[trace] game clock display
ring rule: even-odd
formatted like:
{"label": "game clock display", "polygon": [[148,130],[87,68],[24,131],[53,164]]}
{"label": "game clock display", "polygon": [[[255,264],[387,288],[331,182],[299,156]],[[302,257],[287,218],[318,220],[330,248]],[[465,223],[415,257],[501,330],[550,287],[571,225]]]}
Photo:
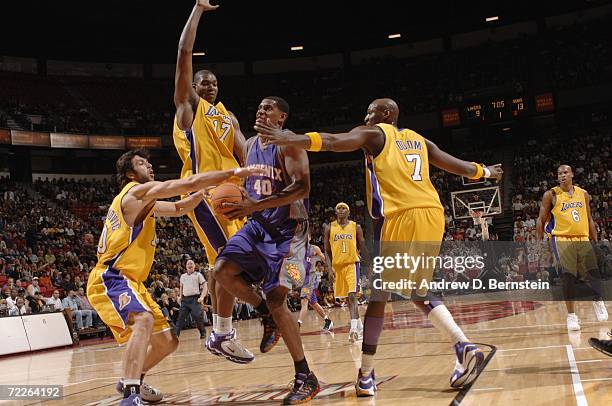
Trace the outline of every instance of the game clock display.
{"label": "game clock display", "polygon": [[518,95],[501,97],[492,97],[484,99],[479,99],[466,102],[463,106],[445,109],[441,113],[442,123],[443,127],[450,127],[483,123],[494,123],[514,120],[534,114],[554,111],[554,98],[552,93],[546,93],[533,96]]}
{"label": "game clock display", "polygon": [[515,97],[493,98],[483,101],[475,102],[466,104],[464,108],[464,116],[467,123],[490,122],[497,122],[511,120],[519,118],[529,113],[531,105],[524,96],[513,96]]}

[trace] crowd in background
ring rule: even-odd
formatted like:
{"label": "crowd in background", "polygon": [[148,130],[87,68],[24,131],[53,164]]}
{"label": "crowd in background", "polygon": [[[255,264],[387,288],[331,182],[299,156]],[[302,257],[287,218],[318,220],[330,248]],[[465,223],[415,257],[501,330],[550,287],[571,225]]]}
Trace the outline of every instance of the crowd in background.
{"label": "crowd in background", "polygon": [[[471,91],[499,86],[514,94],[524,94],[527,88],[534,93],[586,86],[612,79],[612,50],[608,33],[610,16],[598,20],[542,30],[537,34],[521,34],[515,38],[502,41],[490,41],[476,46],[407,57],[372,57],[353,60],[350,65],[337,68],[320,68],[310,71],[219,77],[220,98],[237,116],[243,129],[250,130],[261,95],[275,94],[284,96],[291,105],[292,113],[287,126],[298,129],[310,129],[325,126],[354,124],[362,122],[367,104],[385,88],[385,96],[396,99],[405,115],[424,113],[461,105]],[[115,134],[168,134],[172,127],[172,101],[173,81],[161,79],[133,79],[45,76],[2,73],[0,77],[0,120],[4,126],[9,116],[23,129],[70,132],[95,133],[106,131]]]}

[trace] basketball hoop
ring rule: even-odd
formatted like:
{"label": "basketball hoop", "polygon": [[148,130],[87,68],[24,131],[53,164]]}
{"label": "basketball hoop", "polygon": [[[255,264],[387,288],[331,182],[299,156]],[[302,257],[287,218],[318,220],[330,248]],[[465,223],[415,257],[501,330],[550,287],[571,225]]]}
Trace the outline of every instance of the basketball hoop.
{"label": "basketball hoop", "polygon": [[469,214],[472,218],[474,222],[474,225],[480,225],[483,223],[484,219],[482,216],[483,214],[483,212],[479,210],[474,210],[470,209],[469,212]]}

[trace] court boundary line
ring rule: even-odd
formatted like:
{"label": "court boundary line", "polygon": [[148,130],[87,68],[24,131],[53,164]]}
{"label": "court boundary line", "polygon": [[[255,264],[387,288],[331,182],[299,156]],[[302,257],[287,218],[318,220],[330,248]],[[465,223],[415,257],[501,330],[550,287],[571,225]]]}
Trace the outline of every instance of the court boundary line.
{"label": "court boundary line", "polygon": [[585,396],[577,364],[576,363],[575,356],[571,345],[566,345],[565,347],[571,374],[573,390],[576,398],[577,406],[589,406]]}

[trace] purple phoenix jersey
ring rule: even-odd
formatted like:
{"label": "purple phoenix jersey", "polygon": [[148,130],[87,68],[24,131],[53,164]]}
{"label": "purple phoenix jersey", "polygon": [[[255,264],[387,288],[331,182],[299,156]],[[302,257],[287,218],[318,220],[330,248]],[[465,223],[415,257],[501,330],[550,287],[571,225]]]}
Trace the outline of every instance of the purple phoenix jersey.
{"label": "purple phoenix jersey", "polygon": [[[287,205],[267,209],[252,213],[251,218],[228,242],[219,255],[219,259],[233,262],[239,265],[242,270],[242,277],[249,282],[255,284],[262,283],[262,289],[266,294],[278,286],[283,286],[289,289],[300,288],[308,279],[310,270],[307,266],[308,246],[308,216],[304,200],[299,200]],[[246,183],[247,194],[256,201],[280,192],[292,182],[285,168],[281,149],[275,145],[262,146],[258,136],[248,140],[246,165],[258,166],[266,170],[265,175],[249,176]]]}
{"label": "purple phoenix jersey", "polygon": [[[259,135],[249,140],[247,144],[247,152],[246,167],[251,165],[262,168],[267,172],[263,175],[255,176],[249,176],[246,181],[246,189],[249,196],[255,200],[259,200],[280,192],[290,184],[291,180],[284,166],[284,161],[280,148],[274,145],[263,146],[259,140]],[[253,217],[260,221],[264,221],[276,228],[283,228],[288,219],[301,220],[306,220],[308,217],[305,200],[299,200],[288,205],[266,209],[253,215]]]}

